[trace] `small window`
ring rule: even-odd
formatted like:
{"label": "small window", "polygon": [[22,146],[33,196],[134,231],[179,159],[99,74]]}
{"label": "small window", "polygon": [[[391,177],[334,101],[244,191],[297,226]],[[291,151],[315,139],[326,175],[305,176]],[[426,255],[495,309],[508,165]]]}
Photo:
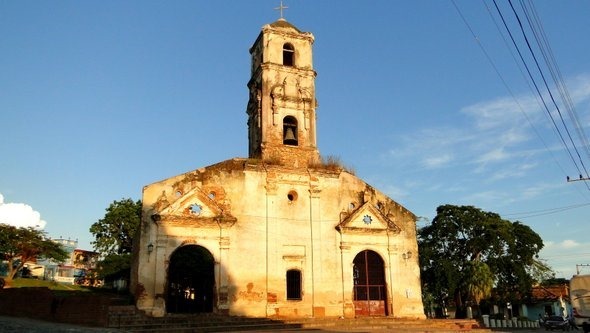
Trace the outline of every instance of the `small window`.
{"label": "small window", "polygon": [[191,214],[196,215],[200,215],[202,211],[202,206],[197,204],[192,204],[189,208]]}
{"label": "small window", "polygon": [[287,194],[287,199],[288,197],[289,202],[293,202],[293,201],[297,200],[298,196],[297,192],[293,190],[291,191]]}
{"label": "small window", "polygon": [[286,66],[294,66],[294,53],[295,53],[293,45],[289,43],[285,43],[283,46],[283,65]]}
{"label": "small window", "polygon": [[302,300],[301,285],[301,271],[294,269],[287,271],[286,277],[287,291],[287,300]]}

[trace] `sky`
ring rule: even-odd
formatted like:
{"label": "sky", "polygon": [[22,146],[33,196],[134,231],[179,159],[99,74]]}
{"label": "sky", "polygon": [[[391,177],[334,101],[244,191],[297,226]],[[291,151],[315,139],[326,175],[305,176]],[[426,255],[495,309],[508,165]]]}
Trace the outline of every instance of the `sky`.
{"label": "sky", "polygon": [[[314,68],[316,72],[318,144],[321,155],[338,157],[360,177],[419,216],[418,227],[431,222],[440,204],[471,205],[528,225],[544,239],[541,255],[560,277],[569,278],[578,270],[590,274],[590,223],[590,187],[584,181],[566,182],[566,176],[578,178],[580,164],[590,165],[590,154],[577,133],[588,133],[590,125],[590,23],[590,1],[534,1],[534,8],[572,107],[567,109],[534,41],[529,39],[558,107],[552,105],[507,0],[497,0],[501,18],[491,0],[389,1],[285,1],[284,18],[300,29],[314,34]],[[225,1],[0,1],[0,222],[43,228],[50,237],[78,239],[80,248],[92,250],[90,226],[102,217],[111,202],[125,198],[139,199],[144,185],[231,158],[248,156],[247,107],[250,61],[249,50],[264,25],[279,19],[278,0]],[[541,92],[541,101],[502,23],[503,16]],[[566,150],[559,133],[570,143],[565,129],[555,130],[552,119],[560,126],[559,110],[578,150]],[[524,21],[520,2],[512,0]]]}

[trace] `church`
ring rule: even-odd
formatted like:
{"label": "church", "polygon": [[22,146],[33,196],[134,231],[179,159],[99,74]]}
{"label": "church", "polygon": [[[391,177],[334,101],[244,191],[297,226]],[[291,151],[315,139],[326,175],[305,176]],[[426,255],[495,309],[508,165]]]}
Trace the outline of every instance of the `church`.
{"label": "church", "polygon": [[249,150],[248,158],[234,158],[156,182],[143,188],[142,220],[135,243],[131,282],[137,308],[154,317],[177,313],[213,313],[232,316],[280,318],[303,318],[381,316],[401,318],[424,318],[416,233],[416,215],[359,178],[334,159],[322,159],[317,146],[315,76],[312,58],[313,33],[302,31],[282,18],[264,26],[251,48],[251,76],[248,82],[249,100],[246,107]]}

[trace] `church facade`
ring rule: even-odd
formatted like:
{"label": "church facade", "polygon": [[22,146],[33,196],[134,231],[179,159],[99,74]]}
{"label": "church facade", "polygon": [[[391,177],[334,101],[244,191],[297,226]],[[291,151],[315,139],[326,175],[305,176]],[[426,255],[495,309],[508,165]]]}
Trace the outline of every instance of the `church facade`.
{"label": "church facade", "polygon": [[322,160],[317,147],[315,80],[312,58],[313,34],[301,31],[283,19],[265,25],[251,48],[251,77],[248,83],[249,99],[247,107],[248,123],[249,157],[231,159],[144,186],[142,220],[135,243],[131,288],[138,308],[153,316],[163,316],[168,313],[210,312],[231,315],[282,318],[383,316],[424,318],[420,281],[415,215],[332,160]]}

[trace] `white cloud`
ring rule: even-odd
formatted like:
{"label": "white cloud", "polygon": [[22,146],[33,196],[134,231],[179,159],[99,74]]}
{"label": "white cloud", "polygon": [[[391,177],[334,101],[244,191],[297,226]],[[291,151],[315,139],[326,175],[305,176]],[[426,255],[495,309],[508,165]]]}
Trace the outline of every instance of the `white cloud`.
{"label": "white cloud", "polygon": [[580,103],[586,101],[590,98],[590,75],[584,74],[586,75],[581,75],[568,82],[568,88],[573,86],[575,88],[570,90],[571,96],[575,103]]}
{"label": "white cloud", "polygon": [[410,163],[425,169],[432,169],[448,167],[455,162],[456,156],[462,156],[463,154],[456,154],[456,152],[464,151],[473,138],[468,132],[454,128],[427,128],[402,138],[404,144],[395,149],[391,149],[386,156],[386,158],[395,160],[397,164],[401,160]]}
{"label": "white cloud", "polygon": [[[420,177],[421,172],[435,170],[446,176],[433,180],[429,187],[443,189],[448,193],[450,187],[462,182],[463,191],[458,191],[470,199],[489,200],[502,200],[507,203],[538,197],[553,188],[544,184],[532,186],[539,181],[531,178],[547,169],[548,153],[563,153],[563,148],[556,139],[545,110],[534,95],[525,93],[515,99],[510,96],[497,98],[465,106],[456,112],[450,112],[449,117],[453,122],[443,122],[428,128],[417,128],[409,132],[403,132],[394,149],[390,149],[383,157],[387,165],[392,165],[406,173]],[[570,81],[570,90],[583,124],[590,129],[590,75],[582,75]],[[503,190],[494,186],[505,186],[513,179],[509,189]],[[421,185],[406,183],[406,189],[419,188],[411,185]],[[470,190],[470,184],[477,183],[478,187]],[[520,197],[515,196],[515,191],[522,192]],[[422,185],[421,190],[428,189]]]}
{"label": "white cloud", "polygon": [[503,147],[499,147],[489,151],[481,155],[477,162],[480,163],[496,162],[508,159],[510,155],[506,153]]}
{"label": "white cloud", "polygon": [[399,201],[399,199],[408,197],[408,192],[399,187],[391,185],[386,185],[380,188],[385,192],[383,193],[385,193],[392,198],[397,198]]}
{"label": "white cloud", "polygon": [[452,160],[452,158],[451,154],[441,154],[443,155],[428,157],[423,160],[423,163],[426,168],[436,168],[449,164]]}
{"label": "white cloud", "polygon": [[505,192],[492,190],[487,191],[473,192],[466,196],[461,199],[461,202],[464,202],[466,204],[476,204],[476,206],[488,206],[489,204],[501,202],[509,202],[511,199],[511,195]]}
{"label": "white cloud", "polygon": [[582,244],[574,240],[568,239],[567,239],[560,242],[547,241],[545,245],[547,249],[570,249],[580,247],[584,244]]}
{"label": "white cloud", "polygon": [[581,244],[573,240],[564,240],[561,244],[562,247],[567,249],[572,248],[574,248],[580,246]]}
{"label": "white cloud", "polygon": [[545,193],[549,193],[563,186],[563,184],[559,183],[546,182],[542,183],[536,183],[538,184],[528,186],[524,189],[519,194],[522,199],[530,199],[535,198]]}
{"label": "white cloud", "polygon": [[521,103],[517,104],[512,98],[506,97],[508,98],[499,98],[495,100],[483,102],[468,106],[462,109],[461,111],[473,117],[475,121],[477,128],[481,130],[485,130],[495,128],[504,128],[507,124],[512,125],[514,124],[514,119],[520,117],[519,115]]}
{"label": "white cloud", "polygon": [[22,203],[5,203],[3,195],[0,192],[0,223],[6,224],[18,227],[33,227],[41,229],[45,227],[46,221],[42,220],[40,213],[36,211],[29,205]]}
{"label": "white cloud", "polygon": [[584,266],[580,267],[578,264],[586,263],[590,261],[590,251],[587,250],[590,246],[590,243],[571,239],[565,239],[557,241],[544,240],[544,247],[540,253],[541,258],[547,260],[550,266],[556,273],[556,277],[570,278],[578,270],[583,274],[590,274],[590,268]]}

